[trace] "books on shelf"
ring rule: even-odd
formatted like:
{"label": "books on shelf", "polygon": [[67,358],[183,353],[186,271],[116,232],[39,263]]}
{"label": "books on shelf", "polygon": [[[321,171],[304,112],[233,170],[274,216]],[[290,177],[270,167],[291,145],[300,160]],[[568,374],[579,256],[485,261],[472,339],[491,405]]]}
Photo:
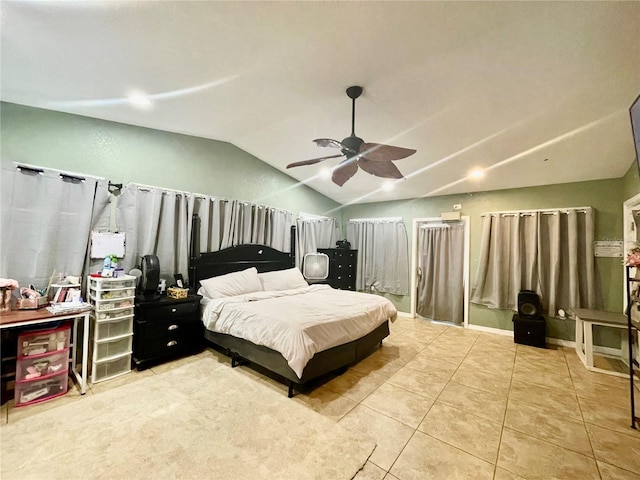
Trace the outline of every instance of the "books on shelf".
{"label": "books on shelf", "polygon": [[56,289],[51,299],[51,303],[82,302],[81,293],[81,286],[78,284],[70,284],[66,285],[53,285]]}

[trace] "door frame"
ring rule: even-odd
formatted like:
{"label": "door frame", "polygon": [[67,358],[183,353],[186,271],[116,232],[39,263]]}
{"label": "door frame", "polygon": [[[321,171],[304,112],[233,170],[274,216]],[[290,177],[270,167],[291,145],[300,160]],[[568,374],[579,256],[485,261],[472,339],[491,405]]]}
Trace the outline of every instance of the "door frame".
{"label": "door frame", "polygon": [[[629,250],[636,241],[635,223],[633,219],[632,211],[635,209],[640,209],[640,193],[627,200],[623,204],[623,261],[626,257],[626,255]],[[627,286],[626,273],[626,269],[623,269],[623,282],[625,294],[623,296],[623,311],[626,311],[627,305],[627,300],[626,291]]]}
{"label": "door frame", "polygon": [[[423,218],[413,218],[412,235],[411,272],[411,289],[410,293],[411,303],[411,318],[417,318],[417,285],[418,229],[418,225],[424,223],[447,223],[440,217],[427,217]],[[460,218],[464,225],[463,271],[464,289],[463,324],[463,328],[468,328],[469,322],[469,298],[470,294],[469,281],[469,260],[470,238],[470,217],[463,214]]]}

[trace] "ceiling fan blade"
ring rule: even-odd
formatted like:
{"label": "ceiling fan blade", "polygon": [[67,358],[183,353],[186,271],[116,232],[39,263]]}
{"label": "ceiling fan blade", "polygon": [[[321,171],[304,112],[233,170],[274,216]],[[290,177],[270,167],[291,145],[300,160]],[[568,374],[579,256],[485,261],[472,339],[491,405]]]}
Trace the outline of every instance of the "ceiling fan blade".
{"label": "ceiling fan blade", "polygon": [[372,161],[365,158],[361,158],[356,162],[360,168],[369,174],[384,178],[390,178],[399,179],[404,178],[402,174],[392,161]]}
{"label": "ceiling fan blade", "polygon": [[347,147],[337,140],[322,138],[313,140],[319,147],[327,147],[343,149]]}
{"label": "ceiling fan blade", "polygon": [[344,154],[338,154],[329,156],[322,157],[296,162],[291,163],[286,166],[287,170],[289,168],[301,166],[310,165],[318,163],[327,159],[335,158],[344,156],[342,155]]}
{"label": "ceiling fan blade", "polygon": [[345,159],[338,167],[334,169],[332,176],[332,181],[339,186],[343,186],[345,182],[351,178],[357,172],[358,168],[358,163],[353,159]]}
{"label": "ceiling fan blade", "polygon": [[415,149],[411,149],[374,143],[363,143],[360,147],[360,153],[369,160],[376,162],[403,159],[417,152]]}

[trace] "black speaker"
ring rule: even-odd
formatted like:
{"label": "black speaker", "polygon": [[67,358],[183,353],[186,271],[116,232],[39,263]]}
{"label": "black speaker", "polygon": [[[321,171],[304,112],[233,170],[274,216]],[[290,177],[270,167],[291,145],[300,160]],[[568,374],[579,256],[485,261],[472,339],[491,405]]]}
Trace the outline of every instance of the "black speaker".
{"label": "black speaker", "polygon": [[538,295],[535,291],[527,290],[521,290],[518,295],[518,315],[523,318],[536,319],[542,317],[542,308],[540,299]]}

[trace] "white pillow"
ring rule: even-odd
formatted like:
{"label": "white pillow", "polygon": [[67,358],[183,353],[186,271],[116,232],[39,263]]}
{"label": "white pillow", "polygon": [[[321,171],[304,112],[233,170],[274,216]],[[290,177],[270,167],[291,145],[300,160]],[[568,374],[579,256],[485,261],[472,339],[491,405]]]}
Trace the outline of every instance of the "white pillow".
{"label": "white pillow", "polygon": [[261,291],[262,289],[261,283],[258,277],[257,269],[254,267],[238,272],[231,273],[214,277],[200,281],[201,286],[205,291],[207,297],[215,299]]}
{"label": "white pillow", "polygon": [[258,276],[264,291],[276,291],[293,289],[307,287],[308,285],[299,269],[295,267],[289,269],[269,272],[259,273]]}

